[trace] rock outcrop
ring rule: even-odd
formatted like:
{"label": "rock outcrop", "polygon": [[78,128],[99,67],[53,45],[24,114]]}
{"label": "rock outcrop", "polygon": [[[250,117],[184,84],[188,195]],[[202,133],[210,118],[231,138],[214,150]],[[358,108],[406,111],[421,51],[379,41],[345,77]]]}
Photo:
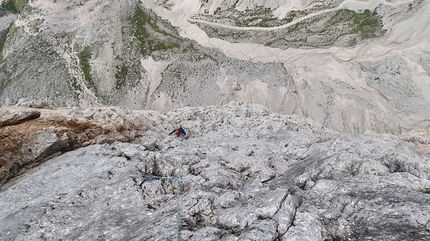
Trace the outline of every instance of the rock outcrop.
{"label": "rock outcrop", "polygon": [[422,129],[415,129],[401,135],[400,136],[401,139],[415,147],[418,150],[419,154],[425,155],[429,157],[430,157],[430,125],[429,127]]}
{"label": "rock outcrop", "polygon": [[[387,135],[373,137],[361,134],[343,134],[325,128],[301,117],[275,114],[260,106],[246,105],[240,102],[233,102],[224,107],[184,108],[162,114],[154,112],[142,112],[138,115],[152,125],[134,144],[118,142],[90,145],[55,157],[3,185],[0,198],[0,240],[177,240],[319,240],[430,240],[430,161],[398,137]],[[188,138],[169,136],[171,127],[180,125],[187,130]],[[92,109],[76,113],[88,116],[105,113]]]}
{"label": "rock outcrop", "polygon": [[0,185],[25,170],[35,166],[48,159],[68,151],[93,144],[111,143],[115,141],[132,142],[143,135],[147,131],[150,126],[148,120],[118,108],[90,108],[85,110],[75,109],[38,109],[22,107],[0,108]]}

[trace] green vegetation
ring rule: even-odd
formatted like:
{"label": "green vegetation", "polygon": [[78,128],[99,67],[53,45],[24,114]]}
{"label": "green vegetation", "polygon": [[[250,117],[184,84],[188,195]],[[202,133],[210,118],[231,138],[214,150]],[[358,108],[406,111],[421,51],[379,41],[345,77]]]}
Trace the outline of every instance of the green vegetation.
{"label": "green vegetation", "polygon": [[5,30],[0,32],[0,63],[1,63],[3,59],[2,52],[6,41],[7,35],[9,31],[9,28],[8,28]]}
{"label": "green vegetation", "polygon": [[173,52],[178,53],[182,51],[184,40],[179,36],[179,32],[168,22],[163,20],[150,10],[143,9],[138,6],[137,5],[133,15],[128,18],[129,25],[123,27],[122,34],[124,37],[124,42],[128,42],[130,38],[132,39],[129,48],[137,51],[138,54],[132,53],[134,54],[123,56],[118,56],[118,64],[117,62],[115,77],[116,81],[115,86],[117,90],[119,90],[130,87],[134,84],[137,85],[141,76],[141,67],[139,61],[135,60],[141,57],[145,58],[149,56],[156,60],[168,56]]}
{"label": "green vegetation", "polygon": [[279,19],[273,15],[272,9],[264,7],[258,7],[254,9],[248,9],[244,11],[239,11],[234,8],[229,9],[221,11],[220,9],[217,9],[213,15],[206,14],[200,15],[204,17],[207,21],[211,22],[215,22],[234,23],[233,25],[241,27],[271,27],[280,26],[288,23],[300,17],[306,16],[307,12],[303,11],[294,11],[289,12],[285,18]]}
{"label": "green vegetation", "polygon": [[79,92],[83,91],[82,90],[82,89],[77,80],[74,76],[71,80],[71,85],[73,90]]}
{"label": "green vegetation", "polygon": [[[345,9],[342,9],[321,14],[305,19],[290,26],[270,31],[262,31],[258,29],[252,30],[240,30],[225,28],[203,23],[197,23],[211,37],[221,38],[231,42],[252,41],[265,44],[267,46],[279,48],[306,46],[318,47],[339,44],[343,46],[353,46],[362,40],[379,36],[383,34],[381,16],[378,15],[376,10],[372,11],[368,10],[360,13]],[[271,27],[284,25],[304,16],[310,14],[309,10],[305,11],[291,11],[285,18],[281,20],[273,18],[270,8],[261,8],[251,11],[247,11],[241,12],[230,10],[230,13],[222,13],[206,21],[211,21],[215,19],[220,22],[224,22],[226,25],[231,24],[234,18],[235,25],[245,27]],[[339,38],[344,36],[346,38]]]}
{"label": "green vegetation", "polygon": [[[19,0],[13,1],[15,0],[10,0],[8,1],[3,3],[0,7],[0,17],[1,17],[9,12],[16,13],[23,7],[26,2],[26,0]],[[1,63],[3,58],[2,54],[6,39],[9,32],[9,28],[6,29],[0,32],[0,63]]]}
{"label": "green vegetation", "polygon": [[237,26],[244,27],[254,26],[265,27],[270,27],[273,22],[277,20],[278,19],[274,17],[270,8],[266,8],[261,7],[251,10],[245,10],[244,12],[240,12],[234,9],[233,11],[237,11],[238,12],[233,14],[239,16],[235,19],[235,23]]}
{"label": "green vegetation", "polygon": [[[303,32],[314,34],[316,33],[334,36],[340,36],[350,34],[357,34],[364,39],[378,36],[378,31],[383,27],[379,16],[376,11],[365,10],[363,13],[358,13],[354,11],[346,9],[340,9],[332,14],[318,15],[312,18],[304,20],[288,28],[288,33]],[[324,22],[325,20],[324,28],[313,28],[320,22]]]}
{"label": "green vegetation", "polygon": [[424,189],[418,190],[421,192],[425,194],[430,194],[430,188],[426,188],[428,189]]}
{"label": "green vegetation", "polygon": [[132,40],[130,48],[138,50],[139,56],[130,55],[124,56],[118,56],[118,62],[115,75],[116,82],[115,86],[117,90],[123,90],[130,87],[134,84],[138,85],[141,78],[141,69],[140,62],[135,60],[134,58],[146,57],[150,56],[156,61],[174,56],[188,56],[184,58],[196,60],[202,58],[202,54],[195,43],[181,37],[178,30],[167,21],[163,20],[150,10],[140,8],[137,6],[132,16],[128,20],[130,24],[122,29],[122,33],[127,42],[131,35]]}
{"label": "green vegetation", "polygon": [[159,18],[154,14],[150,12],[148,13],[143,10],[139,7],[137,7],[135,13],[130,19],[132,27],[132,32],[133,36],[137,39],[140,45],[140,52],[142,56],[148,56],[155,52],[160,51],[165,51],[173,49],[180,49],[181,44],[184,40],[180,37],[177,31],[173,26]]}
{"label": "green vegetation", "polygon": [[18,13],[21,11],[25,4],[26,4],[27,0],[9,0],[5,2],[0,6],[0,16],[1,16],[3,12],[7,12]]}
{"label": "green vegetation", "polygon": [[15,8],[15,6],[13,2],[14,2],[13,0],[9,0],[9,1],[3,3],[0,7],[0,16],[2,16],[4,12],[10,12],[15,13],[17,12]]}
{"label": "green vegetation", "polygon": [[17,11],[18,12],[23,8],[27,1],[28,0],[17,0],[13,1],[15,2],[15,8]]}
{"label": "green vegetation", "polygon": [[375,37],[377,32],[381,27],[381,22],[380,17],[375,10],[371,12],[370,10],[366,10],[362,13],[357,13],[351,10],[346,9],[342,9],[337,11],[335,15],[330,18],[327,24],[332,25],[337,25],[341,23],[345,23],[347,24],[344,29],[346,34],[360,34],[364,38],[368,38]]}
{"label": "green vegetation", "polygon": [[128,67],[124,65],[123,65],[120,67],[117,66],[117,73],[115,74],[116,82],[116,89],[120,89],[124,87],[126,83],[126,80],[128,71]]}
{"label": "green vegetation", "polygon": [[41,9],[34,7],[33,7],[29,5],[25,5],[20,12],[20,16],[23,18],[27,18],[28,17],[32,14],[36,13],[40,13]]}
{"label": "green vegetation", "polygon": [[91,66],[89,60],[90,62],[91,56],[91,51],[89,47],[87,47],[78,54],[78,57],[80,62],[80,66],[84,74],[84,77],[88,87],[95,93],[98,93],[96,84],[92,78],[91,71]]}

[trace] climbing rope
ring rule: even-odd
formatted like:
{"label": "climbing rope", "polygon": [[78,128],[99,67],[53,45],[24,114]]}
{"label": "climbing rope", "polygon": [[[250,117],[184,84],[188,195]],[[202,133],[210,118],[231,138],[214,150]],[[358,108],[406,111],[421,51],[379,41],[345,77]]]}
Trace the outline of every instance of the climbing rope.
{"label": "climbing rope", "polygon": [[143,183],[147,181],[152,181],[164,179],[171,179],[175,181],[176,181],[175,190],[176,188],[175,194],[176,200],[176,204],[177,222],[177,241],[179,241],[181,240],[180,233],[180,209],[178,191],[179,193],[179,183],[178,185],[179,180],[179,176],[161,177],[151,176],[147,176],[139,185],[141,188],[143,184]]}

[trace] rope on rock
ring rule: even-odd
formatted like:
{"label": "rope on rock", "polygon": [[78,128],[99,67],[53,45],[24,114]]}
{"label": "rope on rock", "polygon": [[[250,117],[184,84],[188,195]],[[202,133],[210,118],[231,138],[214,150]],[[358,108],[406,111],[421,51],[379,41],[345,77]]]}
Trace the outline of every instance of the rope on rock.
{"label": "rope on rock", "polygon": [[143,183],[147,181],[154,181],[164,179],[171,179],[175,181],[176,181],[175,189],[176,189],[175,195],[176,199],[176,203],[177,221],[177,241],[179,241],[181,240],[180,233],[180,213],[179,198],[178,194],[179,190],[179,183],[178,185],[179,180],[179,176],[161,177],[151,176],[147,176],[139,185],[141,188],[143,184]]}

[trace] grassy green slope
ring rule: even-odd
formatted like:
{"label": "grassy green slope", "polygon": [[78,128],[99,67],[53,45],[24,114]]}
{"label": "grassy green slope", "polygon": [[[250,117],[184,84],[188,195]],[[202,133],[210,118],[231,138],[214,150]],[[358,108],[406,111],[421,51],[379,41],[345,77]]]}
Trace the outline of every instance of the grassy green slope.
{"label": "grassy green slope", "polygon": [[[209,36],[223,39],[232,42],[251,41],[262,43],[267,46],[283,48],[303,46],[320,47],[335,45],[342,45],[353,46],[362,40],[379,36],[383,34],[382,27],[381,16],[378,15],[376,10],[372,11],[367,10],[361,13],[345,9],[342,9],[319,15],[306,19],[287,27],[274,30],[245,30],[226,28],[203,23],[198,24]],[[259,9],[242,13],[240,18],[235,19],[235,25],[241,27],[267,27],[282,26],[308,14],[306,11],[293,11],[285,18],[280,20],[273,17],[270,11]],[[342,41],[342,37],[349,37],[348,42]]]}
{"label": "grassy green slope", "polygon": [[28,0],[8,0],[4,2],[2,3],[4,4],[0,5],[0,16],[5,13],[7,12],[16,13],[20,12],[25,5],[27,1]]}

